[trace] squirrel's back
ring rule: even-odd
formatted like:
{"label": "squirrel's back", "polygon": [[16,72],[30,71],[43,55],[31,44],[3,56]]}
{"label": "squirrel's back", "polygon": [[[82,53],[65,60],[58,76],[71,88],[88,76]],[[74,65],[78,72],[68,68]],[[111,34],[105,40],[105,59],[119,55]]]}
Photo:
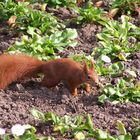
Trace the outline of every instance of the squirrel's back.
{"label": "squirrel's back", "polygon": [[24,55],[12,55],[4,54],[0,56],[0,89],[4,89],[7,86],[14,81],[15,81],[22,78],[27,77],[34,76],[32,75],[36,74],[41,71],[42,64],[46,63],[42,61],[32,57]]}
{"label": "squirrel's back", "polygon": [[[77,73],[79,76],[80,72],[82,75],[83,69],[81,64],[77,62],[72,60],[73,59],[65,58],[61,58],[59,59],[51,60],[47,62],[46,63],[43,67],[43,72],[46,78],[45,77],[45,81],[47,77],[55,77],[55,79],[64,80],[66,80],[70,78],[71,77],[72,79],[72,77],[76,77]],[[74,78],[75,79],[77,78]]]}
{"label": "squirrel's back", "polygon": [[47,71],[48,68],[50,72],[51,71],[53,70],[57,72],[55,73],[59,72],[57,73],[63,73],[63,74],[68,72],[69,70],[72,74],[72,70],[73,71],[80,69],[81,71],[82,67],[81,64],[77,62],[72,60],[73,59],[65,58],[61,58],[59,59],[51,60],[46,62],[44,66],[44,71],[48,72]]}

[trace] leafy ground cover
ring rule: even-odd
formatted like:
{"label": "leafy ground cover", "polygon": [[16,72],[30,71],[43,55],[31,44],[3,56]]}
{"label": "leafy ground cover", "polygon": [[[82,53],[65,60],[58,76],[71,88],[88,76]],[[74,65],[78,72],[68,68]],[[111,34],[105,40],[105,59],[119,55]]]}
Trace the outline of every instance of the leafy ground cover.
{"label": "leafy ground cover", "polygon": [[[77,98],[72,98],[63,84],[61,84],[50,90],[44,87],[39,86],[37,81],[41,79],[32,79],[12,84],[5,90],[1,90],[0,95],[0,127],[6,129],[6,135],[1,139],[11,139],[11,129],[13,125],[19,123],[18,127],[25,131],[24,135],[19,137],[14,132],[13,139],[60,139],[101,139],[112,140],[139,139],[140,99],[140,42],[139,1],[136,0],[132,1],[125,1],[121,2],[117,0],[112,1],[91,1],[85,2],[72,0],[68,1],[62,0],[43,0],[41,1],[33,0],[29,2],[23,2],[11,0],[0,1],[0,49],[1,53],[25,53],[40,58],[38,59],[46,60],[61,57],[70,57],[77,61],[81,62],[84,58],[88,63],[91,58],[95,60],[96,69],[104,85],[104,89],[93,88],[92,93],[88,96],[86,92],[79,88],[80,93]],[[35,111],[31,113],[32,107],[42,112]],[[33,116],[38,117],[40,120],[36,120]],[[123,8],[125,4],[127,6]],[[30,124],[31,126],[24,124]]]}

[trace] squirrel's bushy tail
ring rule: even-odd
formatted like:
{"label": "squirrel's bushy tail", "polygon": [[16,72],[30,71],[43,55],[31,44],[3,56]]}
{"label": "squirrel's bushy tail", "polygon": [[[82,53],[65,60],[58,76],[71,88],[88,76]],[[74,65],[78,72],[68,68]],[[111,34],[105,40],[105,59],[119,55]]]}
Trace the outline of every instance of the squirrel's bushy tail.
{"label": "squirrel's bushy tail", "polygon": [[29,56],[23,55],[1,55],[0,58],[0,89],[4,89],[5,88],[10,84],[15,81],[28,77],[32,77],[39,73],[42,73],[42,67],[45,62]]}

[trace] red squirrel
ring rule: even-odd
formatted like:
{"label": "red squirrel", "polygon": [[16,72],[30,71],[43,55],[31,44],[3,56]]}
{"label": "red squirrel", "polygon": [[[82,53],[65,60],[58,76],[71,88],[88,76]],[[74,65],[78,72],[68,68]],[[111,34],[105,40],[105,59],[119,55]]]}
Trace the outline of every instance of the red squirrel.
{"label": "red squirrel", "polygon": [[60,81],[66,81],[67,84],[70,91],[73,96],[77,96],[77,87],[82,84],[86,82],[86,88],[87,92],[90,92],[90,88],[89,84],[95,83],[99,84],[99,79],[94,67],[94,63],[91,59],[91,68],[88,68],[88,67],[85,61],[83,61],[83,66],[79,63],[75,61],[68,58],[63,58],[52,60],[47,61],[47,62],[39,60],[35,58],[29,56],[23,55],[1,55],[0,58],[0,89],[4,89],[5,88],[10,84],[15,81],[17,81],[23,78],[30,77],[31,77],[39,73],[43,73],[44,77],[42,81],[41,80],[41,85],[45,86],[49,88],[56,86]]}

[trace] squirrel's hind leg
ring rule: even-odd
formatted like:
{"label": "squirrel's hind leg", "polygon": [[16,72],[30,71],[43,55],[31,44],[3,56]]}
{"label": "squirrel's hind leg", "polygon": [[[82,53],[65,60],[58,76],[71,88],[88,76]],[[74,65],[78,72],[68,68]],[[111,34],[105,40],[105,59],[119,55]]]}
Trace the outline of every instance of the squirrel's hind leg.
{"label": "squirrel's hind leg", "polygon": [[71,88],[70,91],[73,96],[77,96],[77,88]]}
{"label": "squirrel's hind leg", "polygon": [[71,94],[73,95],[71,96],[77,96],[77,87],[73,84],[71,82],[67,82],[67,84]]}

